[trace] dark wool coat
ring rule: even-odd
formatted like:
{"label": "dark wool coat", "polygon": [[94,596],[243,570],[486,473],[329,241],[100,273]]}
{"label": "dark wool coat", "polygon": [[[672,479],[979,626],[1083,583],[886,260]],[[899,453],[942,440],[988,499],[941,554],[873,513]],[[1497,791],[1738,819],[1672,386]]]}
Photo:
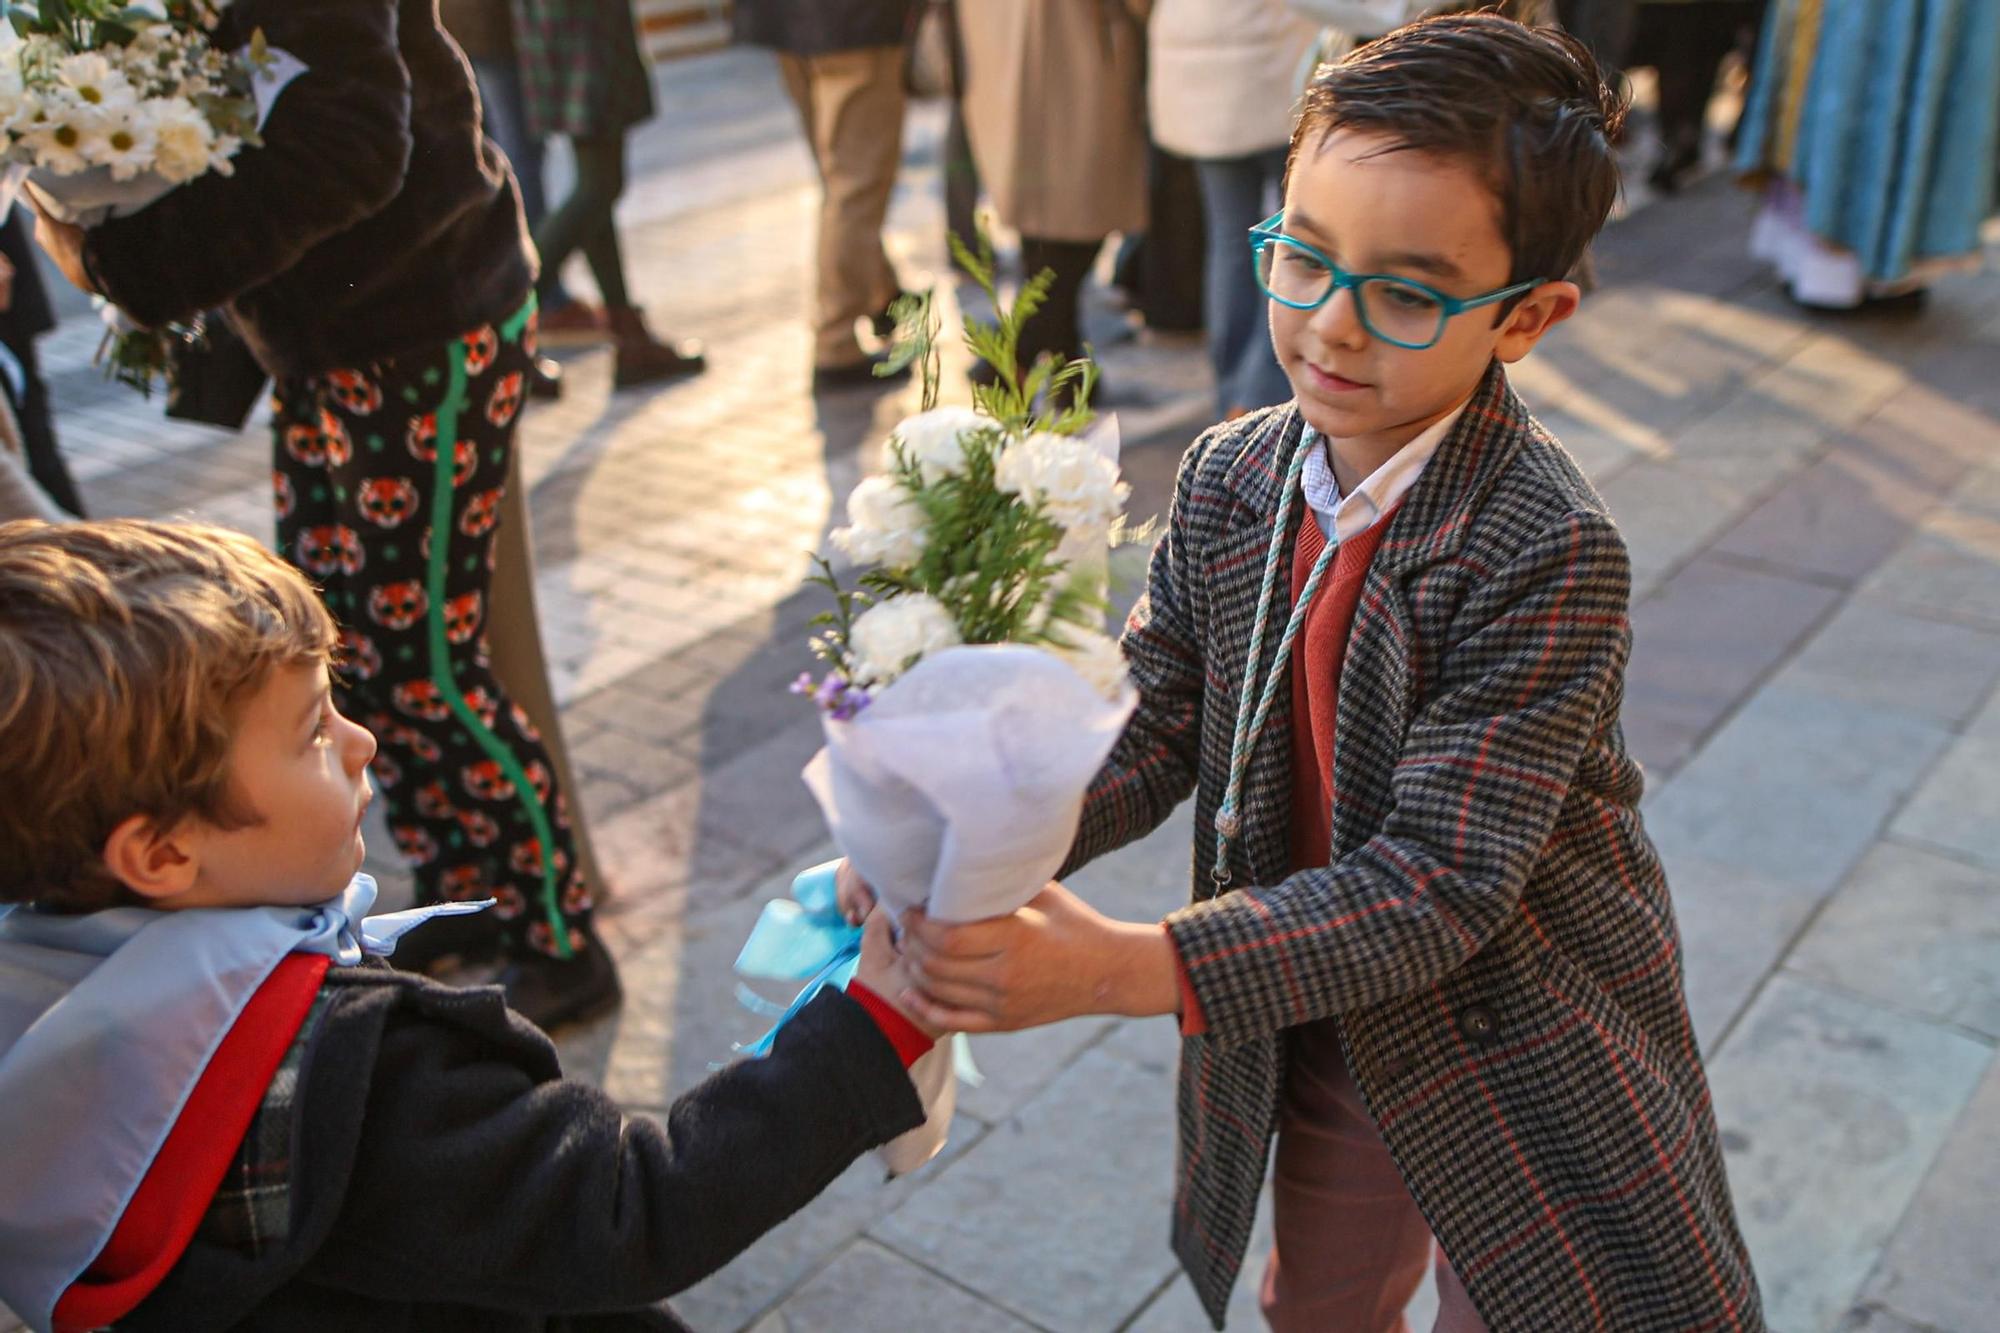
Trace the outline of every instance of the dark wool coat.
{"label": "dark wool coat", "polygon": [[586,139],[614,138],[653,115],[654,105],[649,67],[640,50],[634,15],[628,0],[513,0],[515,53],[519,64],[529,136],[538,140],[557,134]]}
{"label": "dark wool coat", "polygon": [[907,37],[916,0],[736,0],[732,18],[735,41],[798,55],[815,55],[872,47],[899,46]]}
{"label": "dark wool coat", "polygon": [[226,1328],[245,1333],[344,1333],[373,1329],[450,1333],[661,1333],[686,1327],[654,1303],[702,1279],[819,1193],[860,1154],[922,1123],[923,1111],[895,1049],[860,1006],[839,992],[822,993],[785,1027],[770,1058],[734,1063],[678,1098],[662,1122],[626,1114],[595,1087],[562,1079],[550,1040],[506,1007],[498,988],[455,990],[377,965],[334,969],[276,1076],[186,1254],[119,1329],[177,1333]]}
{"label": "dark wool coat", "polygon": [[184,184],[132,216],[107,220],[86,232],[85,261],[97,289],[144,325],[157,326],[225,305],[264,368],[280,378],[359,366],[436,346],[511,314],[526,298],[536,272],[516,189],[504,158],[483,138],[470,69],[437,20],[435,0],[235,0],[225,10],[215,45],[232,50],[258,30],[309,68],[279,98],[262,132],[264,146],[243,148],[230,175],[211,173]]}
{"label": "dark wool coat", "polygon": [[[1282,689],[1249,768],[1227,893],[1210,883],[1215,828],[1268,542],[1303,422],[1289,403],[1210,430],[1183,460],[1169,524],[1123,642],[1143,702],[1086,800],[1076,863],[1142,836],[1192,792],[1197,799],[1193,904],[1167,919],[1209,1030],[1183,1042],[1174,1244],[1217,1328],[1246,1247],[1278,1117],[1289,1027],[1336,1017],[1350,1069],[1416,1201],[1494,1333],[1762,1330],[1759,1294],[1733,1213],[1708,1092],[1685,1003],[1678,935],[1660,864],[1639,822],[1640,772],[1625,751],[1618,718],[1629,645],[1627,552],[1605,508],[1573,461],[1523,408],[1497,364],[1397,512],[1366,577],[1339,683],[1330,867],[1289,875],[1290,689]],[[1263,655],[1251,680],[1265,678],[1286,612],[1282,581]]]}

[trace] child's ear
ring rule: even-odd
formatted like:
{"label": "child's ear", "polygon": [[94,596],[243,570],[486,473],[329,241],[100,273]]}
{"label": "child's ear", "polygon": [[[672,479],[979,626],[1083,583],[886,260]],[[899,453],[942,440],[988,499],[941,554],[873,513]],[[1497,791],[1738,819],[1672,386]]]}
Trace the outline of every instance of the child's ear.
{"label": "child's ear", "polygon": [[1511,364],[1523,358],[1549,330],[1575,313],[1580,303],[1582,289],[1574,282],[1558,281],[1543,284],[1534,290],[1509,314],[1495,348],[1495,354],[1501,361]]}
{"label": "child's ear", "polygon": [[199,863],[192,819],[185,819],[172,828],[163,829],[151,816],[134,814],[117,825],[105,841],[102,854],[107,870],[133,892],[149,900],[170,900],[194,887]]}

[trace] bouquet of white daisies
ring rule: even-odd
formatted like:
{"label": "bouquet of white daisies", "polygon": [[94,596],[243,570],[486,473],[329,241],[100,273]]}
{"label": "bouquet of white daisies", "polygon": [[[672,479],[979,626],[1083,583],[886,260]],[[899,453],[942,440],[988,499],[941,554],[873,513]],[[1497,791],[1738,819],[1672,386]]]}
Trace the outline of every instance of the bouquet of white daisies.
{"label": "bouquet of white daisies", "polygon": [[[23,183],[42,209],[62,221],[85,227],[140,211],[170,191],[211,172],[228,176],[241,149],[259,144],[259,130],[278,94],[304,67],[286,52],[266,47],[260,31],[240,50],[226,51],[212,44],[222,8],[210,0],[41,0],[27,6],[0,2],[0,162],[7,164],[7,202]],[[195,329],[139,330],[107,307],[109,372],[144,389],[166,368],[170,339],[199,336]]]}
{"label": "bouquet of white daisies", "polygon": [[[792,688],[820,705],[826,744],[803,774],[841,848],[891,913],[918,905],[940,920],[965,921],[1012,913],[1040,891],[1060,866],[1074,838],[1084,793],[1137,703],[1117,642],[1104,632],[1109,552],[1126,534],[1115,423],[1095,424],[1086,402],[1096,371],[1086,360],[1020,371],[1014,360],[1021,326],[1040,304],[1047,282],[1037,278],[994,325],[968,321],[968,343],[997,373],[997,383],[976,390],[974,408],[935,407],[934,327],[925,298],[911,298],[902,356],[924,358],[924,411],[900,424],[890,440],[888,470],[857,485],[831,543],[861,570],[851,589],[824,560],[818,580],[835,598],[811,645],[826,671],[801,676]],[[953,1105],[950,1049],[941,1045],[911,1071],[930,1113],[926,1126],[882,1151],[892,1172],[919,1166],[944,1143]],[[806,925],[797,902],[768,908],[743,958],[788,956],[797,980],[800,955],[781,946]],[[986,258],[961,254],[991,291]]]}

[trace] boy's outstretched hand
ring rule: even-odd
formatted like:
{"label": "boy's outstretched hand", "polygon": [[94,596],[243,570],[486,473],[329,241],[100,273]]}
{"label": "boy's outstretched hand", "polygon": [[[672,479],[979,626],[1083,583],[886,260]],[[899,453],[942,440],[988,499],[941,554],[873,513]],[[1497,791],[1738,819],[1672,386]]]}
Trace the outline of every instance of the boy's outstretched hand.
{"label": "boy's outstretched hand", "polygon": [[860,957],[854,977],[933,1039],[940,1037],[946,1029],[931,1022],[911,1004],[909,998],[913,983],[906,960],[899,955],[892,940],[890,923],[886,912],[877,912],[868,917],[863,926]]}
{"label": "boy's outstretched hand", "polygon": [[957,925],[934,921],[915,908],[904,915],[901,946],[913,993],[898,998],[925,1026],[973,1033],[1014,1030],[1090,1014],[1138,1016],[1178,1012],[1179,984],[1173,945],[1161,925],[1114,921],[1095,911],[1060,884],[1053,882],[1014,915]]}

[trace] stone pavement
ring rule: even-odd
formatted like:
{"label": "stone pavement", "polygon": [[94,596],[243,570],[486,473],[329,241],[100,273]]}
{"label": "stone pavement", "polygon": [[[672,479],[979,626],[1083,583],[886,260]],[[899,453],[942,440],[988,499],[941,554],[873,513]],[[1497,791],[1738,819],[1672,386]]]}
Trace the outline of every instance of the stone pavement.
{"label": "stone pavement", "polygon": [[[1743,255],[1748,203],[1712,181],[1615,223],[1599,247],[1600,291],[1516,375],[1523,394],[1591,472],[1626,530],[1638,579],[1626,735],[1652,778],[1645,808],[1678,900],[1692,998],[1740,1208],[1777,1330],[1986,1333],[2000,1318],[2000,744],[2000,275],[1949,280],[1919,318],[1804,318]],[[796,773],[817,745],[815,718],[782,688],[805,664],[805,624],[822,604],[798,585],[850,485],[880,462],[885,431],[914,405],[912,391],[810,396],[805,328],[816,182],[769,63],[737,51],[681,62],[660,73],[662,112],[637,138],[624,222],[633,281],[663,327],[708,338],[714,370],[686,386],[613,397],[604,352],[572,357],[566,399],[529,417],[523,444],[540,566],[536,588],[581,791],[610,880],[605,925],[630,991],[622,1013],[562,1036],[567,1063],[639,1113],[655,1115],[759,1027],[733,1000],[729,963],[762,902],[831,848]],[[1098,1019],[973,1042],[987,1081],[964,1091],[952,1143],[941,1160],[889,1186],[869,1162],[675,1305],[698,1328],[762,1333],[930,1330],[1174,1333],[1206,1327],[1166,1248],[1174,1033],[1167,1022]],[[102,513],[193,514],[270,533],[266,439],[172,425],[85,365],[96,332],[80,316],[46,344],[65,440],[88,498]],[[1193,343],[1131,338],[1113,309],[1091,312],[1123,425],[1136,517],[1164,510],[1178,454],[1208,417],[1205,360]],[[1186,892],[1186,812],[1149,839],[1077,875],[1076,888],[1114,915],[1161,915]],[[941,272],[937,110],[915,109],[892,223],[894,253],[910,272]],[[1230,1325],[1255,1327],[1254,1262]]]}

